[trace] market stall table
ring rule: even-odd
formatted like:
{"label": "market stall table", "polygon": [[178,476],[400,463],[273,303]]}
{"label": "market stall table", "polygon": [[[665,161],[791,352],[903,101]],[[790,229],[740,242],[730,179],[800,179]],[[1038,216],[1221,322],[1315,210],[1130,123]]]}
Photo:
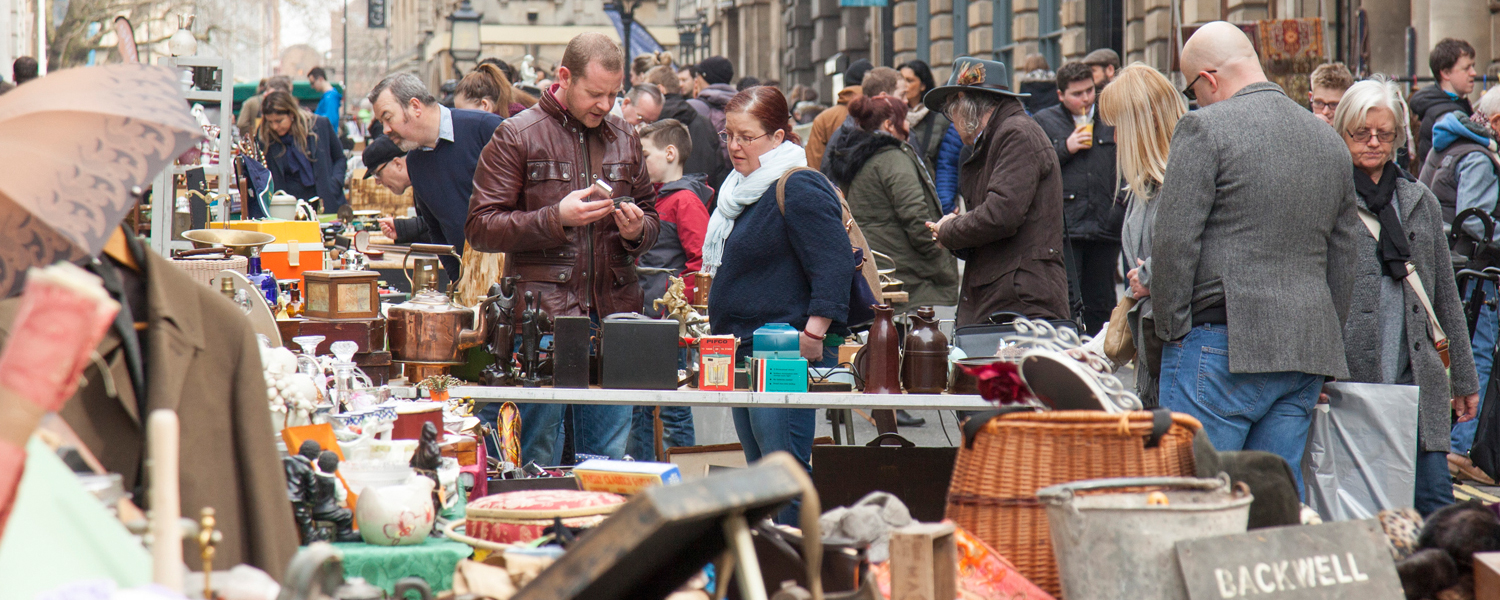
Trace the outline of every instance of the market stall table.
{"label": "market stall table", "polygon": [[[671,406],[698,406],[780,408],[854,408],[922,410],[984,410],[994,408],[994,404],[974,395],[932,394],[870,394],[842,392],[809,392],[803,393],[728,391],[704,391],[688,388],[673,390],[648,390],[539,388],[474,386],[454,386],[449,388],[451,398],[470,398],[477,403],[507,402]],[[416,398],[415,387],[392,386],[393,395],[402,398]]]}

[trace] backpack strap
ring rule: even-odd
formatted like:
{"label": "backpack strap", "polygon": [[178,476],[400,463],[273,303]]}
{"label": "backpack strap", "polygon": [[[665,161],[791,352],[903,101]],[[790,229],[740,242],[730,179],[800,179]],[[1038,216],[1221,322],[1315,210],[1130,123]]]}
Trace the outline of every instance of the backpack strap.
{"label": "backpack strap", "polygon": [[790,176],[797,172],[806,171],[818,171],[810,167],[796,167],[785,172],[778,181],[776,189],[776,195],[778,206],[783,217],[786,213],[785,204],[785,189]]}

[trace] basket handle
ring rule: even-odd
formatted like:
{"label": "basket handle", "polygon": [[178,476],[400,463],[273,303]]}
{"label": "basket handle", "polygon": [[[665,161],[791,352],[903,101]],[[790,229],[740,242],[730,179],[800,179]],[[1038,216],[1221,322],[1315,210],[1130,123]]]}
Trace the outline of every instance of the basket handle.
{"label": "basket handle", "polygon": [[998,410],[981,412],[972,415],[963,423],[964,444],[966,449],[972,450],[974,440],[980,430],[991,420],[1011,413],[1038,411],[1038,407],[1027,405],[1013,405],[1000,408]]}

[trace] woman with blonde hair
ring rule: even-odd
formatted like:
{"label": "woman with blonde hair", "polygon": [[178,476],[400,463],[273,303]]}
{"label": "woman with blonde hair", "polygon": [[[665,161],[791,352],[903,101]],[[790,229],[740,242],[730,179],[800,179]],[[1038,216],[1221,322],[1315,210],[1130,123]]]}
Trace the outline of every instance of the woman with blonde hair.
{"label": "woman with blonde hair", "polygon": [[514,90],[510,82],[501,69],[493,64],[481,63],[458,83],[454,96],[454,107],[460,109],[470,109],[493,113],[506,118],[511,116]]}
{"label": "woman with blonde hair", "polygon": [[1157,403],[1162,343],[1155,333],[1150,297],[1152,231],[1156,215],[1156,204],[1151,201],[1164,180],[1172,134],[1179,120],[1188,110],[1182,96],[1166,77],[1156,70],[1141,63],[1135,63],[1120,71],[1112,83],[1098,97],[1099,118],[1115,127],[1117,174],[1129,195],[1121,242],[1129,270],[1130,297],[1136,301],[1127,318],[1135,348],[1136,374],[1138,393],[1146,407],[1155,407]]}
{"label": "woman with blonde hair", "polygon": [[634,86],[647,82],[646,75],[651,69],[661,66],[672,68],[674,63],[670,53],[665,52],[639,54],[631,61],[630,84]]}

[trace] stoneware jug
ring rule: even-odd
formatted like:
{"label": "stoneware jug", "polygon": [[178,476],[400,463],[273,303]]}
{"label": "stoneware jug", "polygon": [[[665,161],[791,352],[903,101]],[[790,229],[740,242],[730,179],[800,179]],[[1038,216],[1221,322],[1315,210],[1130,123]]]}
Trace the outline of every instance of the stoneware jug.
{"label": "stoneware jug", "polygon": [[902,368],[902,384],[908,393],[935,394],[941,393],[947,387],[948,353],[948,342],[946,337],[939,329],[934,310],[931,306],[922,306],[911,316],[903,349]]}
{"label": "stoneware jug", "polygon": [[875,316],[868,333],[867,343],[863,351],[865,355],[861,371],[865,386],[864,393],[889,394],[901,394],[900,375],[900,340],[893,321],[894,310],[889,304],[873,305]]}
{"label": "stoneware jug", "polygon": [[369,544],[383,546],[414,545],[422,543],[432,530],[435,518],[432,499],[433,483],[428,477],[413,475],[400,485],[371,488],[365,488],[358,496],[356,516],[362,538]]}

